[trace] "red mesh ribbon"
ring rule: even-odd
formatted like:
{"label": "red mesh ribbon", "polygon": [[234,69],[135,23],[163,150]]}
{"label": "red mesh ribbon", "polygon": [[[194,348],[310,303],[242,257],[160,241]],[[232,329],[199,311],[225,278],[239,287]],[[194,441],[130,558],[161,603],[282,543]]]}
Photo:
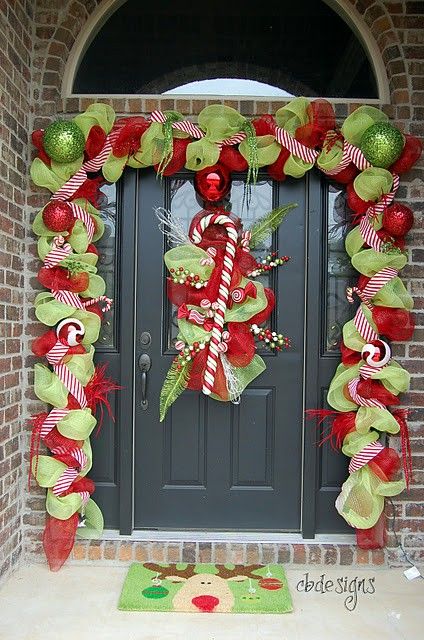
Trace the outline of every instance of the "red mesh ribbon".
{"label": "red mesh ribbon", "polygon": [[322,99],[318,99],[311,102],[308,106],[307,111],[309,119],[308,124],[297,128],[295,134],[295,138],[300,142],[309,147],[313,147],[322,146],[326,133],[330,130],[334,130],[336,126],[335,115],[333,107],[327,100]]}
{"label": "red mesh ribbon", "polygon": [[150,125],[150,124],[143,116],[136,116],[118,120],[117,120],[113,129],[118,132],[112,144],[113,154],[116,157],[122,157],[133,154],[135,152],[140,148],[140,138]]}
{"label": "red mesh ribbon", "polygon": [[[230,335],[227,341],[228,348],[225,354],[230,364],[235,367],[244,367],[248,365],[254,357],[255,351],[255,343],[249,325],[245,323],[228,323],[228,331]],[[206,366],[207,354],[206,349],[197,353],[193,359],[190,371],[190,376],[188,388],[194,390],[201,390],[203,383],[203,376]],[[224,400],[229,400],[226,376],[222,366],[221,360],[219,359],[214,383],[213,392]]]}
{"label": "red mesh ribbon", "polygon": [[387,482],[393,480],[400,470],[401,466],[401,461],[397,452],[392,448],[388,447],[384,447],[383,450],[368,463],[370,468],[382,481]]}
{"label": "red mesh ribbon", "polygon": [[420,157],[422,152],[422,143],[420,139],[409,134],[404,134],[405,140],[404,147],[400,156],[390,168],[391,173],[402,174],[410,170]]}
{"label": "red mesh ribbon", "polygon": [[46,288],[54,290],[63,290],[70,291],[74,293],[80,293],[86,290],[89,285],[89,277],[88,273],[83,271],[75,275],[71,275],[69,271],[62,267],[56,266],[51,268],[41,267],[38,273],[38,281]]}
{"label": "red mesh ribbon", "polygon": [[60,520],[51,516],[47,515],[45,527],[43,535],[43,548],[51,571],[58,571],[63,565],[71,553],[74,543],[79,520],[79,515],[77,511],[71,517],[66,520]]}
{"label": "red mesh ribbon", "polygon": [[366,529],[356,529],[357,546],[362,549],[368,550],[384,548],[386,544],[386,527],[385,516],[384,511],[377,522],[373,527]]}
{"label": "red mesh ribbon", "polygon": [[375,306],[372,311],[372,316],[377,328],[379,334],[384,336],[393,341],[407,341],[411,339],[415,328],[415,324],[413,314],[404,309],[392,308],[380,306]]}

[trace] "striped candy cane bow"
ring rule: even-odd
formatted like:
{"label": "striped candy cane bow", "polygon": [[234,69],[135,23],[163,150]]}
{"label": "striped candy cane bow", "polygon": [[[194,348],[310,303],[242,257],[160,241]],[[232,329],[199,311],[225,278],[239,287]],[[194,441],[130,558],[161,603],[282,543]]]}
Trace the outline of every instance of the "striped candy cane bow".
{"label": "striped candy cane bow", "polygon": [[200,244],[205,229],[211,225],[218,224],[225,226],[228,237],[225,248],[221,277],[218,294],[217,303],[211,337],[208,347],[208,352],[205,372],[203,379],[203,386],[202,390],[204,394],[208,395],[212,394],[220,351],[224,321],[232,275],[238,238],[236,227],[230,218],[227,215],[219,214],[210,214],[202,218],[197,224],[193,230],[191,235],[191,239],[194,244]]}

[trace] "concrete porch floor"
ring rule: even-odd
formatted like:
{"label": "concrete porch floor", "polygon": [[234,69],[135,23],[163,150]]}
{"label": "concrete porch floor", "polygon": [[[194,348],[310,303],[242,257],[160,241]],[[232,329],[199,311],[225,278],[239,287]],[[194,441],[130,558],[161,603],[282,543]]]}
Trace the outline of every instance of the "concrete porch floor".
{"label": "concrete porch floor", "polygon": [[[7,640],[122,640],[185,640],[190,637],[196,640],[321,640],[419,640],[424,626],[424,580],[407,581],[401,569],[366,569],[322,566],[287,568],[286,572],[290,585],[294,608],[294,613],[282,615],[203,614],[120,612],[116,608],[119,595],[128,567],[66,566],[58,573],[50,573],[45,565],[33,565],[20,568],[9,580],[0,592],[0,640]],[[359,593],[356,608],[351,612],[344,607],[344,600],[348,594],[305,592],[296,590],[299,581],[304,579],[306,571],[313,582],[319,580],[322,574],[336,583],[338,579],[346,577],[350,585],[355,577],[375,580],[375,594]]]}

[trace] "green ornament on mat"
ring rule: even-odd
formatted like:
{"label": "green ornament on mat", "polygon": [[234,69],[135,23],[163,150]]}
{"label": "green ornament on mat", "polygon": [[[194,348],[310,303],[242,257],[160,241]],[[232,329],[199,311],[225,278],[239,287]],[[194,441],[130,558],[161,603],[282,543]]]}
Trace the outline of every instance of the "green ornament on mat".
{"label": "green ornament on mat", "polygon": [[160,599],[167,596],[169,592],[165,587],[159,585],[156,585],[145,588],[142,592],[142,594],[145,598],[152,599]]}
{"label": "green ornament on mat", "polygon": [[71,121],[57,120],[49,125],[45,131],[43,137],[43,145],[46,152],[51,159],[59,163],[72,162],[82,155],[85,147],[85,136],[77,124]]}
{"label": "green ornament on mat", "polygon": [[368,161],[375,167],[386,168],[392,165],[400,156],[404,146],[404,138],[401,132],[397,128],[386,122],[379,122],[369,127],[362,136],[360,144],[360,149]]}

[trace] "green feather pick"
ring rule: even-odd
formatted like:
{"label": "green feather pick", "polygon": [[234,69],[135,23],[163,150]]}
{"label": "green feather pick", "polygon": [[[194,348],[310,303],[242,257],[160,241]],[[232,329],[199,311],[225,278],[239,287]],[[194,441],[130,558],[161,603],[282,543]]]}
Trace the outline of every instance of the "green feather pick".
{"label": "green feather pick", "polygon": [[282,207],[277,207],[257,220],[250,228],[251,238],[249,244],[251,250],[257,248],[269,236],[275,231],[283,221],[288,213],[294,208],[298,206],[296,203],[291,203]]}
{"label": "green feather pick", "polygon": [[186,388],[189,380],[189,374],[191,366],[191,362],[189,362],[180,370],[177,369],[178,362],[173,362],[166,376],[161,390],[160,399],[160,422],[163,421],[169,408],[173,403]]}

